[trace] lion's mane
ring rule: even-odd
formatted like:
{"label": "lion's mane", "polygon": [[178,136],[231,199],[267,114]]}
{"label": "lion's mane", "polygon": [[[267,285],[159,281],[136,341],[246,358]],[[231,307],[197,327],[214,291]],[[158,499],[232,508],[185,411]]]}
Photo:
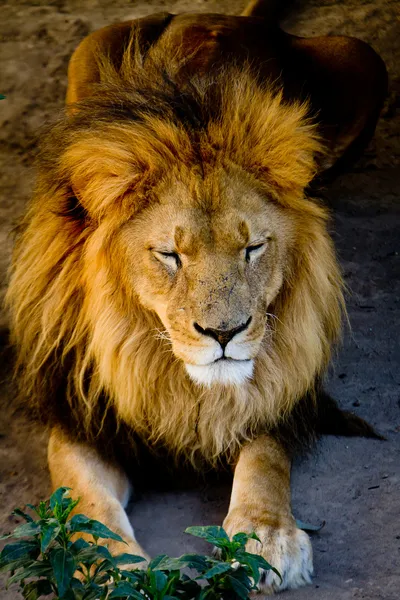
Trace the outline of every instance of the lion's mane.
{"label": "lion's mane", "polygon": [[[103,59],[103,81],[92,95],[52,125],[41,145],[36,193],[18,231],[7,301],[10,309],[12,338],[17,348],[17,366],[22,393],[49,423],[68,427],[70,431],[94,444],[100,438],[111,416],[115,435],[122,426],[150,444],[193,459],[199,455],[213,463],[222,455],[234,456],[243,442],[264,428],[273,429],[290,416],[303,397],[314,397],[316,379],[321,377],[329,361],[333,343],[338,339],[343,308],[342,281],[327,228],[327,211],[302,193],[316,172],[315,156],[321,149],[315,126],[307,117],[307,105],[285,101],[279,88],[258,82],[251,69],[229,67],[211,76],[187,77],[155,57],[142,66],[129,49],[119,73]],[[182,363],[172,356],[168,339],[163,339],[159,318],[136,302],[127,303],[118,265],[110,260],[108,245],[119,225],[153,201],[155,184],[172,165],[181,165],[182,173],[196,163],[209,169],[223,161],[237,165],[296,220],[296,252],[282,289],[270,312],[274,314],[256,363],[253,380],[242,387],[202,389],[190,381]],[[135,206],[126,198],[135,194]]]}

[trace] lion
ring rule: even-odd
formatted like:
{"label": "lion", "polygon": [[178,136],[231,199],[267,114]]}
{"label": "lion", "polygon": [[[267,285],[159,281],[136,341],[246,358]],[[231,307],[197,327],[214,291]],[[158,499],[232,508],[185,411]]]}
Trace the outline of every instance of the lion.
{"label": "lion", "polygon": [[262,542],[250,541],[250,549],[261,554],[281,572],[281,580],[271,571],[262,574],[260,588],[265,594],[310,583],[313,571],[312,550],[308,535],[297,527],[290,508],[290,466],[293,452],[324,432],[375,435],[367,423],[340,411],[322,388],[322,380],[340,335],[345,308],[343,279],[330,235],[328,210],[310,195],[310,186],[322,173],[353,157],[372,135],[385,94],[387,73],[381,60],[368,45],[352,38],[297,38],[280,31],[276,17],[265,2],[252,2],[242,16],[161,14],[105,28],[85,38],[71,58],[66,110],[42,139],[35,194],[18,231],[7,299],[21,391],[51,428],[48,457],[53,488],[68,486],[83,499],[79,510],[105,523],[127,541],[130,553],[144,555],[124,509],[130,496],[132,474],[140,464],[143,449],[170,464],[190,464],[199,471],[228,465],[234,472],[231,502],[223,526],[229,534],[255,531]]}

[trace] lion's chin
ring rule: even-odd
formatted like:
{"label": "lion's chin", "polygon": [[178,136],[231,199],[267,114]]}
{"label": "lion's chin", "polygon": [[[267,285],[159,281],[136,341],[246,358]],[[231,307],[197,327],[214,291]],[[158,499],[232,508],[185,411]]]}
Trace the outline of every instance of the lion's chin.
{"label": "lion's chin", "polygon": [[226,386],[231,385],[237,386],[243,384],[253,376],[254,360],[242,360],[222,359],[206,365],[199,365],[185,364],[187,371],[192,380],[201,385],[209,387],[215,384],[221,384]]}

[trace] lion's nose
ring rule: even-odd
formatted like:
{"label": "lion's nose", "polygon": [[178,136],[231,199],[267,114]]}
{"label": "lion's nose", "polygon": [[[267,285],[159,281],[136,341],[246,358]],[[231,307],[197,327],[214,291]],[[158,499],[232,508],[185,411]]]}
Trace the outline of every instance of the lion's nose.
{"label": "lion's nose", "polygon": [[202,334],[213,338],[218,341],[223,349],[233,337],[239,333],[247,329],[253,317],[249,317],[249,318],[246,322],[239,326],[231,329],[221,329],[205,328],[201,327],[198,323],[194,322],[194,327],[196,331]]}

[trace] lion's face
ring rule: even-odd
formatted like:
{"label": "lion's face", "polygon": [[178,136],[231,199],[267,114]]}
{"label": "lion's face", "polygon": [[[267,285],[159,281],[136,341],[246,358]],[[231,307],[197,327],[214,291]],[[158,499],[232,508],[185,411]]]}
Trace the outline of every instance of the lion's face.
{"label": "lion's face", "polygon": [[[308,106],[284,101],[281,91],[258,85],[251,71],[230,68],[203,81],[197,77],[180,93],[166,82],[164,64],[150,66],[147,58],[142,76],[135,65],[127,80],[117,73],[75,112],[64,116],[50,131],[41,150],[36,194],[19,231],[8,295],[12,336],[18,347],[18,365],[22,372],[21,389],[52,423],[68,417],[65,406],[76,412],[76,422],[94,439],[103,426],[102,407],[108,406],[119,422],[123,422],[149,443],[157,443],[195,462],[198,452],[213,464],[224,454],[234,457],[244,441],[263,429],[274,427],[315,384],[326,368],[333,343],[338,340],[343,306],[342,280],[327,226],[328,211],[303,192],[317,172],[315,156],[322,151],[315,126],[307,119]],[[188,381],[188,373],[203,389]]]}
{"label": "lion's face", "polygon": [[174,355],[183,361],[190,376],[199,383],[209,385],[218,382],[240,384],[252,375],[253,365],[266,331],[268,307],[278,293],[283,281],[288,246],[291,236],[291,225],[287,215],[252,186],[244,174],[219,171],[204,179],[193,175],[185,182],[174,179],[164,184],[158,193],[158,202],[143,211],[122,229],[118,246],[122,245],[126,257],[124,278],[135,292],[142,305],[156,312],[169,335]]}

